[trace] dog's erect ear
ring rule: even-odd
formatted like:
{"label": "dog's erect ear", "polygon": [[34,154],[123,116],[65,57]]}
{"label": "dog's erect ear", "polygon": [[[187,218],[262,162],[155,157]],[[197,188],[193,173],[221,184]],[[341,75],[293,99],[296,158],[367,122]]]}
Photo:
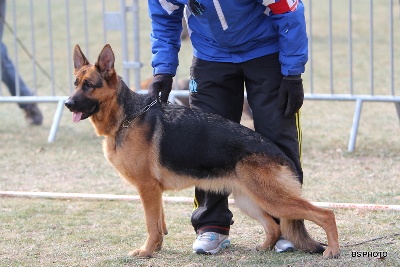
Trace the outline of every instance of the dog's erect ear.
{"label": "dog's erect ear", "polygon": [[102,76],[106,78],[111,76],[111,75],[114,71],[114,67],[115,57],[111,47],[109,44],[106,44],[100,53],[97,61],[96,64],[95,64]]}
{"label": "dog's erect ear", "polygon": [[81,50],[79,46],[80,45],[75,45],[73,56],[73,57],[75,72],[76,73],[82,66],[90,64]]}

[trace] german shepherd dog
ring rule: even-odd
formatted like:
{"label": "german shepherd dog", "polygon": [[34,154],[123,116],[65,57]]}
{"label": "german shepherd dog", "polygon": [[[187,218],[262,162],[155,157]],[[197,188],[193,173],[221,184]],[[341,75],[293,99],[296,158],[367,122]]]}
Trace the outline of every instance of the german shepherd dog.
{"label": "german shepherd dog", "polygon": [[[162,201],[162,192],[168,190],[178,190],[194,186],[213,192],[229,192],[233,194],[236,204],[244,213],[260,222],[265,231],[265,241],[257,246],[258,250],[272,249],[274,245],[281,235],[295,245],[296,249],[314,253],[323,253],[324,258],[338,258],[339,252],[338,234],[334,214],[331,210],[316,207],[301,197],[301,186],[297,180],[294,164],[270,141],[250,129],[216,115],[206,113],[183,106],[163,103],[148,96],[131,91],[114,69],[115,57],[111,47],[108,43],[102,50],[95,65],[90,64],[78,45],[75,46],[73,55],[76,79],[74,91],[64,104],[73,114],[73,121],[77,122],[89,118],[99,136],[104,136],[103,149],[105,156],[120,175],[137,187],[143,205],[148,236],[143,246],[130,254],[142,257],[149,257],[162,246],[163,236],[167,234]],[[311,238],[305,228],[304,219],[314,222],[326,231],[328,245],[324,252],[323,246]],[[281,219],[278,226],[273,217]]]}

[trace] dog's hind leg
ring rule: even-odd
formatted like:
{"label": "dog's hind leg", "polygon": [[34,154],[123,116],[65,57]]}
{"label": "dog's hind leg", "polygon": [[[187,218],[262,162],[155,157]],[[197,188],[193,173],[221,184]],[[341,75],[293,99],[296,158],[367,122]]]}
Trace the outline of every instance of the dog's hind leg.
{"label": "dog's hind leg", "polygon": [[309,236],[304,225],[303,219],[314,222],[325,230],[328,242],[328,247],[323,254],[325,258],[338,257],[340,253],[338,239],[338,235],[334,213],[330,210],[317,207],[304,199],[300,195],[300,185],[295,179],[292,172],[289,168],[279,165],[266,167],[256,166],[252,165],[252,174],[245,184],[248,190],[257,202],[263,203],[262,207],[268,214],[281,219],[281,230],[284,237],[293,242],[297,249],[318,253],[323,251],[323,247]]}
{"label": "dog's hind leg", "polygon": [[157,251],[161,249],[163,240],[163,236],[167,231],[164,218],[164,213],[162,201],[162,190],[158,184],[151,185],[150,180],[147,185],[137,186],[144,209],[145,218],[147,231],[148,235],[146,241],[143,246],[139,249],[132,251],[130,255],[142,257],[151,257],[154,251]]}
{"label": "dog's hind leg", "polygon": [[260,222],[264,229],[266,236],[264,243],[258,244],[256,248],[258,250],[268,250],[272,249],[277,241],[280,237],[281,232],[279,226],[272,217],[263,210],[258,203],[253,200],[246,195],[241,192],[234,190],[233,195],[234,195],[235,203],[241,210],[244,213],[250,217]]}
{"label": "dog's hind leg", "polygon": [[[327,236],[328,246],[323,253],[324,258],[337,258],[340,254],[338,238],[338,234],[335,217],[333,211],[317,207],[302,198],[290,198],[285,200],[281,206],[286,206],[286,210],[279,211],[275,210],[272,212],[278,212],[277,216],[281,217],[281,229],[284,234],[294,237],[295,240],[299,236],[298,232],[304,232],[305,228],[302,219],[308,220],[313,222],[321,227],[325,230]],[[297,243],[301,243],[301,240],[298,240]],[[308,250],[306,246],[304,250]],[[315,246],[317,250],[319,248]],[[304,231],[301,229],[304,228]]]}

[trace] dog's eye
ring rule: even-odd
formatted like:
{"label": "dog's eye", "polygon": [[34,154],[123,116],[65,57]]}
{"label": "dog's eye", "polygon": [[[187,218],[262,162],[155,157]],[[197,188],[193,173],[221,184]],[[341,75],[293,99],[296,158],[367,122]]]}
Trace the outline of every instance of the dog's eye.
{"label": "dog's eye", "polygon": [[87,80],[84,80],[83,85],[83,90],[88,90],[92,88],[93,88],[93,84]]}
{"label": "dog's eye", "polygon": [[74,82],[74,86],[78,86],[79,82],[79,80],[77,77],[76,80]]}

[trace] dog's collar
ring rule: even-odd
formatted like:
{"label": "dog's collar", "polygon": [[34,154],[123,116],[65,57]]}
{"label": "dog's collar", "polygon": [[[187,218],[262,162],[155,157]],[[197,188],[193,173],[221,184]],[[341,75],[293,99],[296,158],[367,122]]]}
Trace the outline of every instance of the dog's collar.
{"label": "dog's collar", "polygon": [[131,123],[135,120],[141,115],[147,111],[158,102],[157,99],[156,99],[149,104],[144,107],[132,120],[128,120],[126,119],[122,122],[121,127],[124,128],[128,128]]}

